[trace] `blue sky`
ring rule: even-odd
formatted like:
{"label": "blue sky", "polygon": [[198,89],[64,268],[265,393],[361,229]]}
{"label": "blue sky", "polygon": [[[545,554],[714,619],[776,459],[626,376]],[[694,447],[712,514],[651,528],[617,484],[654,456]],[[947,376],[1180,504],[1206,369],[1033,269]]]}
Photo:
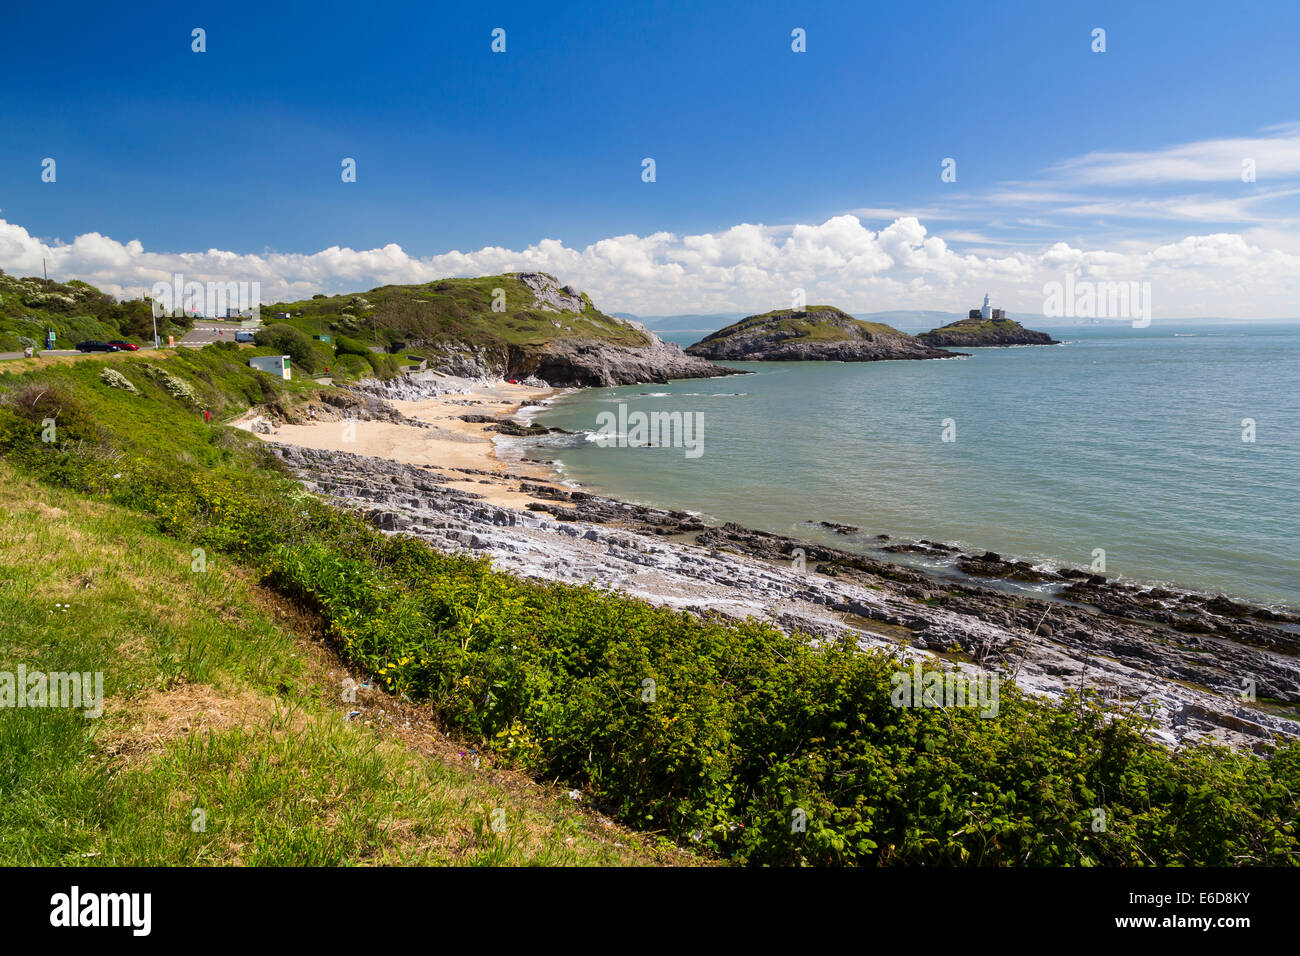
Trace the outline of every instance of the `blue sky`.
{"label": "blue sky", "polygon": [[[1044,251],[1061,242],[1084,254],[1132,255],[1199,236],[1231,235],[1274,256],[1263,268],[1285,266],[1300,250],[1295,235],[1299,98],[1300,3],[1176,3],[692,4],[191,4],[132,10],[85,4],[5,9],[6,51],[0,100],[0,218],[27,233],[0,244],[0,269],[30,264],[30,241],[54,249],[90,233],[161,256],[215,249],[264,262],[277,255],[286,289],[402,278],[390,255],[325,273],[321,263],[291,275],[286,256],[399,246],[403,257],[447,272],[453,249],[469,255],[465,269],[496,262],[485,247],[519,253],[554,239],[566,252],[532,257],[557,269],[601,240],[669,234],[672,241],[612,252],[606,269],[572,267],[616,308],[670,300],[687,310],[746,305],[748,266],[763,269],[774,290],[807,278],[854,298],[857,309],[939,305],[979,279],[981,266],[907,263],[882,245],[899,269],[883,268],[850,229],[839,252],[854,273],[826,283],[821,253],[764,265],[765,252],[726,250],[713,256],[732,276],[698,273],[674,252],[688,236],[720,237],[742,224],[765,227],[783,245],[791,229],[853,216],[876,240],[898,218],[913,217],[954,256],[990,261],[1020,253],[1042,269]],[[1232,146],[1238,140],[1277,159],[1252,183],[1241,182]],[[107,283],[99,252],[60,258]],[[1201,172],[1159,171],[1160,159],[1180,148]],[[121,275],[124,288],[164,264],[140,261]],[[342,158],[356,158],[357,183],[340,182]],[[40,181],[42,158],[57,159],[57,183]],[[957,182],[940,182],[943,158],[957,160]],[[794,27],[807,30],[807,53],[790,51]],[[191,52],[193,27],[206,29],[207,53]],[[656,183],[641,182],[642,158],[656,159]],[[489,50],[495,27],[506,29],[506,53]],[[1106,29],[1106,53],[1089,49],[1095,27]],[[674,261],[689,273],[666,295]],[[1265,314],[1289,291],[1258,301]],[[1017,270],[990,265],[988,282]],[[865,269],[879,282],[854,285]]]}

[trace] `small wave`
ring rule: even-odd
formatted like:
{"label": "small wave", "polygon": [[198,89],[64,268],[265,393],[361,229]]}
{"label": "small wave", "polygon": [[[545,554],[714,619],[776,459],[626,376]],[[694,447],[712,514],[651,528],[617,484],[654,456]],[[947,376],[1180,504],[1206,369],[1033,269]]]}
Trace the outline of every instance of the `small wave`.
{"label": "small wave", "polygon": [[595,441],[600,433],[589,431],[579,431],[571,433],[557,433],[533,436],[516,436],[498,435],[493,439],[497,445],[512,451],[539,448],[580,448]]}

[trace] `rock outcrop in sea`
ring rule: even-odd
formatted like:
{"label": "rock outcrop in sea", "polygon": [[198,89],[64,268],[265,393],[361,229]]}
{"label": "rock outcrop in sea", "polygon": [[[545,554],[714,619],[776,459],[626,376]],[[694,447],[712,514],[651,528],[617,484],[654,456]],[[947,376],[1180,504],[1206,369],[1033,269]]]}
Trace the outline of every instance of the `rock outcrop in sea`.
{"label": "rock outcrop in sea", "polygon": [[977,318],[971,317],[916,335],[917,339],[930,346],[940,348],[1003,347],[1019,345],[1055,345],[1060,343],[1045,332],[1027,329],[1014,320],[1006,318]]}
{"label": "rock outcrop in sea", "polygon": [[886,324],[861,321],[832,306],[811,306],[806,311],[782,310],[747,317],[702,339],[685,350],[688,355],[713,360],[748,361],[833,361],[856,362],[887,360],[950,358],[958,354],[935,348]]}

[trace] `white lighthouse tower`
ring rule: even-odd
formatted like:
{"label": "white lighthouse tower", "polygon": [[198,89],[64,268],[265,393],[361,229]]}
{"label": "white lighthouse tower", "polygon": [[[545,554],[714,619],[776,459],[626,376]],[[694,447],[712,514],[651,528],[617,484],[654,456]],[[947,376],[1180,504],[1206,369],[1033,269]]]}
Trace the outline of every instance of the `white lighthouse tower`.
{"label": "white lighthouse tower", "polygon": [[991,312],[990,297],[988,293],[986,292],[980,314],[983,319],[990,319],[992,314]]}

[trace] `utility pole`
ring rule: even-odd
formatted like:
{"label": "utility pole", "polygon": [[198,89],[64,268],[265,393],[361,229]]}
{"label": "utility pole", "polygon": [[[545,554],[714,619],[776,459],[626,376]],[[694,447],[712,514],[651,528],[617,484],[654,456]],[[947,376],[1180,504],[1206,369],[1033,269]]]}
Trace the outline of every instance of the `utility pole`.
{"label": "utility pole", "polygon": [[48,274],[46,266],[46,261],[44,257],[42,258],[43,272],[44,279],[48,282]]}

